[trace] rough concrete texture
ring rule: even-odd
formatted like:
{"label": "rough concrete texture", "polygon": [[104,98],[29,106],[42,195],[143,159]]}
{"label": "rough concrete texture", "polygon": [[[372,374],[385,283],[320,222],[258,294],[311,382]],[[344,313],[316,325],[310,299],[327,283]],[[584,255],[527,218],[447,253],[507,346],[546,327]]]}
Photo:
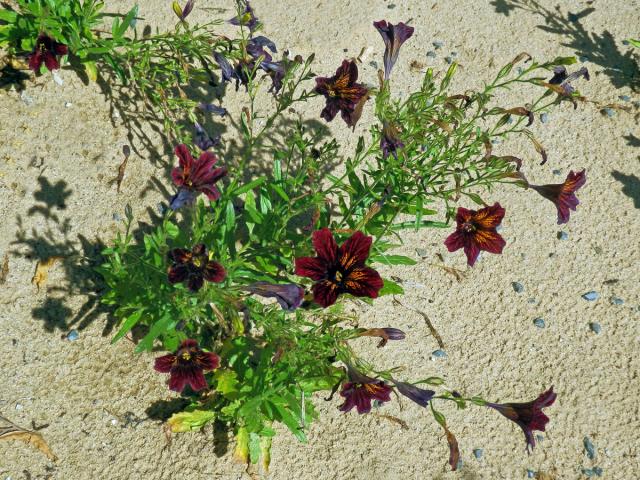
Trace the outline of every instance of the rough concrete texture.
{"label": "rough concrete texture", "polygon": [[[360,73],[365,83],[376,84],[376,70],[369,61],[382,65],[382,42],[372,25],[373,20],[411,21],[417,31],[403,49],[394,71],[394,95],[404,95],[419,85],[421,73],[409,68],[412,60],[443,70],[452,51],[463,66],[454,83],[457,91],[478,87],[522,50],[541,60],[579,53],[593,76],[578,88],[591,99],[628,105],[632,111],[603,116],[594,103],[552,108],[547,124],[536,121],[532,128],[549,153],[549,162],[542,167],[531,145],[520,141],[495,147],[524,158],[526,175],[535,183],[561,182],[569,169],[587,168],[588,183],[579,193],[581,204],[565,230],[568,240],[558,240],[554,206],[531,191],[500,188],[485,197],[507,207],[502,233],[508,243],[503,255],[484,255],[474,268],[467,270],[463,253],[447,254],[442,230],[406,234],[399,252],[421,260],[416,266],[382,270],[403,280],[407,289],[401,307],[382,297],[373,307],[355,306],[363,326],[394,326],[407,331],[407,339],[377,351],[372,341],[357,341],[357,349],[383,367],[402,365],[408,379],[441,374],[458,391],[500,401],[526,401],[553,385],[558,393],[546,434],[532,455],[525,454],[522,431],[492,410],[476,407],[463,411],[441,407],[459,441],[464,464],[459,472],[450,472],[445,437],[430,415],[415,404],[392,402],[379,410],[405,420],[408,431],[378,415],[340,414],[335,401],[317,400],[321,417],[310,429],[310,444],[300,444],[283,429],[274,441],[270,479],[526,479],[528,469],[558,480],[582,478],[581,469],[599,466],[607,479],[640,479],[639,351],[640,339],[638,271],[640,224],[639,110],[631,101],[640,99],[628,86],[638,58],[622,40],[639,35],[640,9],[637,0],[564,1],[557,12],[553,1],[540,2],[562,21],[563,34],[553,31],[554,20],[528,10],[508,8],[510,1],[439,0],[405,1],[254,0],[254,8],[265,25],[265,34],[296,55],[316,52],[316,73],[332,74],[340,61],[370,47]],[[149,127],[150,147],[130,132],[97,85],[85,86],[72,72],[64,70],[62,87],[43,75],[22,94],[0,90],[0,255],[8,254],[9,274],[1,288],[0,339],[0,414],[25,427],[47,425],[41,431],[60,460],[51,463],[38,451],[18,442],[0,442],[0,479],[249,479],[244,467],[233,463],[229,447],[209,425],[202,433],[177,435],[169,447],[153,403],[174,398],[152,366],[154,354],[134,355],[131,342],[110,343],[106,314],[98,308],[88,261],[113,237],[121,224],[112,217],[130,203],[137,218],[144,222],[170,194],[168,168],[174,160],[169,146]],[[170,29],[174,21],[169,1],[151,0],[140,2],[142,23]],[[232,2],[198,1],[190,21],[231,17]],[[31,282],[37,260],[55,255],[66,257],[52,268],[48,284],[38,292]],[[347,152],[373,119],[370,106],[353,134],[336,121],[331,126]],[[415,308],[426,312],[443,338],[448,357],[433,360],[431,353],[438,346]],[[134,148],[120,194],[114,184],[124,142]],[[461,283],[435,265],[440,252],[448,265],[468,271]],[[582,450],[585,435],[597,446],[597,456],[590,461]],[[311,101],[303,115],[316,118],[322,107],[321,98]],[[588,8],[596,9],[577,23],[566,18]],[[107,8],[122,12],[133,3],[114,1]],[[601,294],[597,301],[582,300],[581,295],[593,289]],[[226,100],[232,111],[239,111],[241,95]],[[520,104],[531,99],[525,89],[512,95]],[[71,328],[80,331],[76,342],[63,338]],[[601,334],[590,331],[589,322],[601,323]],[[537,316],[545,319],[544,330],[532,324]],[[511,286],[515,280],[525,288],[519,295]],[[485,449],[480,461],[472,454],[474,448]],[[427,259],[418,258],[415,248],[427,250]],[[625,301],[621,306],[610,303],[612,295]],[[444,44],[438,51],[431,45],[436,39]]]}

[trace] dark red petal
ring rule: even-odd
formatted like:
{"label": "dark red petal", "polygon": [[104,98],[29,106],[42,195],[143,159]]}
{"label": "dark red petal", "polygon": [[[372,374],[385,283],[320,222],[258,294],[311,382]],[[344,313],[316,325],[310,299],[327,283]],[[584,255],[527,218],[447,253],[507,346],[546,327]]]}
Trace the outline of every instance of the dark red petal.
{"label": "dark red petal", "polygon": [[186,339],[180,343],[179,349],[199,348],[198,347],[198,341],[194,339]]}
{"label": "dark red petal", "polygon": [[339,290],[337,284],[334,283],[327,280],[323,280],[314,284],[312,290],[315,302],[325,308],[334,304],[336,301],[339,294]]}
{"label": "dark red petal", "polygon": [[201,369],[197,369],[193,369],[188,371],[186,377],[186,382],[190,384],[191,389],[195,392],[199,391],[207,387],[208,385],[203,372]]}
{"label": "dark red petal", "polygon": [[378,272],[369,267],[357,267],[350,272],[344,281],[344,287],[347,292],[355,296],[362,297],[377,298],[379,290],[383,287],[383,281]]}
{"label": "dark red petal", "polygon": [[53,52],[57,55],[66,55],[68,52],[68,48],[66,45],[55,42],[54,41]]}
{"label": "dark red petal", "polygon": [[472,241],[467,241],[464,247],[464,252],[467,257],[467,263],[469,266],[473,266],[477,260],[480,253],[480,250],[476,244]]}
{"label": "dark red petal", "polygon": [[170,390],[178,392],[182,392],[185,386],[187,381],[186,372],[182,369],[176,369],[171,370],[171,375],[169,381],[169,386]]}
{"label": "dark red petal", "polygon": [[558,395],[553,391],[553,385],[545,392],[538,397],[534,402],[536,407],[541,408],[547,407],[553,405]]}
{"label": "dark red petal", "polygon": [[187,287],[193,292],[197,292],[203,285],[204,281],[203,276],[200,274],[192,274],[189,278],[187,283]]}
{"label": "dark red petal", "polygon": [[505,209],[496,202],[493,206],[489,206],[481,209],[474,215],[473,220],[474,223],[484,229],[491,229],[500,225],[505,214]]}
{"label": "dark red petal", "polygon": [[459,207],[457,211],[456,217],[456,221],[459,228],[463,223],[469,222],[473,217],[476,212],[462,207]]}
{"label": "dark red petal", "polygon": [[327,264],[322,260],[315,257],[304,257],[295,259],[295,274],[301,276],[307,277],[316,281],[324,279],[327,274]]}
{"label": "dark red petal", "polygon": [[338,247],[331,232],[327,227],[314,232],[312,238],[313,245],[319,259],[328,264],[335,264],[338,256]]}
{"label": "dark red petal", "polygon": [[321,95],[326,95],[327,93],[327,85],[329,82],[329,78],[325,77],[316,77],[315,79],[316,83],[315,92]]}
{"label": "dark red petal", "polygon": [[366,393],[363,388],[357,388],[353,396],[355,400],[357,412],[360,414],[365,414],[371,412],[371,402],[372,398],[368,395]]}
{"label": "dark red petal", "polygon": [[190,175],[194,160],[191,155],[188,148],[185,144],[180,144],[175,147],[175,153],[179,159],[179,163],[180,167],[184,170],[183,176],[187,179]]}
{"label": "dark red petal", "polygon": [[191,260],[192,256],[191,251],[181,248],[175,248],[168,252],[168,258],[171,262],[182,264],[187,263]]}
{"label": "dark red petal", "polygon": [[471,241],[476,244],[479,249],[491,253],[498,254],[502,253],[503,249],[506,244],[505,240],[501,236],[501,235],[494,231],[477,230],[477,231],[473,233]]}
{"label": "dark red petal", "polygon": [[328,122],[332,121],[338,113],[339,109],[338,105],[333,101],[328,100],[326,105],[322,111],[320,116]]}
{"label": "dark red petal", "polygon": [[206,186],[202,186],[198,187],[198,191],[205,194],[210,201],[212,202],[217,201],[220,197],[221,196],[220,192],[216,186],[214,185],[208,185]]}
{"label": "dark red petal", "polygon": [[185,281],[189,274],[189,269],[187,265],[181,264],[174,264],[169,267],[167,271],[168,277],[169,282],[173,284]]}
{"label": "dark red petal", "polygon": [[206,371],[213,370],[218,368],[220,364],[220,357],[216,354],[212,352],[202,352],[197,355],[198,364]]}
{"label": "dark red petal", "polygon": [[49,71],[53,71],[59,69],[60,65],[56,57],[53,53],[47,51],[43,53],[43,59],[46,66]]}
{"label": "dark red petal", "polygon": [[460,231],[455,231],[447,237],[444,243],[447,248],[449,252],[454,252],[464,247],[464,234]]}
{"label": "dark red petal", "polygon": [[226,271],[224,267],[219,263],[215,261],[209,261],[206,266],[203,272],[203,275],[206,280],[210,282],[220,283],[225,279],[226,275]]}
{"label": "dark red petal", "polygon": [[339,262],[343,269],[346,270],[364,265],[368,257],[372,243],[372,237],[366,235],[359,231],[357,231],[348,239],[344,243],[339,250]]}
{"label": "dark red petal", "polygon": [[164,373],[170,373],[171,369],[176,358],[176,356],[172,354],[168,354],[155,359],[154,369],[159,372]]}
{"label": "dark red petal", "polygon": [[29,68],[35,72],[36,73],[38,73],[40,69],[41,65],[43,61],[42,54],[38,49],[29,56]]}
{"label": "dark red petal", "polygon": [[175,185],[179,187],[183,186],[185,182],[183,169],[180,167],[176,167],[172,169],[171,173],[172,179]]}

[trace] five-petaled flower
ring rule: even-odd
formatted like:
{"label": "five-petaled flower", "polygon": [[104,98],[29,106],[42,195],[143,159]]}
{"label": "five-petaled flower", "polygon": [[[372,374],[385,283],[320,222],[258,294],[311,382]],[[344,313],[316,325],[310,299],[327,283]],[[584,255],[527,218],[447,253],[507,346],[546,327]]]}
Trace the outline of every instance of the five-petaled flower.
{"label": "five-petaled flower", "polygon": [[44,63],[47,69],[51,71],[59,69],[60,65],[57,57],[68,53],[68,47],[65,45],[56,41],[50,37],[44,34],[40,34],[37,39],[34,49],[29,56],[29,68],[35,72],[39,72],[42,64]]}
{"label": "five-petaled flower", "polygon": [[385,74],[385,79],[389,79],[392,69],[398,58],[400,48],[405,41],[413,35],[414,28],[401,22],[396,25],[388,23],[384,20],[372,23],[381,35],[385,44],[384,60]]}
{"label": "five-petaled flower", "polygon": [[463,248],[466,255],[468,265],[473,266],[482,250],[497,254],[501,253],[506,243],[502,237],[498,234],[496,229],[500,224],[505,214],[505,210],[497,202],[492,206],[488,206],[477,211],[459,207],[456,216],[457,229],[444,242],[450,253]]}
{"label": "five-petaled flower", "polygon": [[541,409],[550,406],[555,402],[557,394],[553,392],[553,386],[550,389],[543,393],[534,401],[523,403],[507,403],[503,404],[491,403],[487,403],[487,406],[493,408],[499,412],[504,416],[519,425],[525,434],[527,445],[526,447],[528,451],[536,446],[533,434],[533,430],[544,431],[549,419]]}
{"label": "five-petaled flower", "polygon": [[391,400],[390,395],[393,389],[383,381],[369,377],[357,371],[350,367],[348,371],[349,380],[343,384],[340,395],[346,399],[339,409],[344,412],[349,412],[354,406],[360,415],[371,412],[371,404],[372,400],[377,400],[380,402],[387,402]]}
{"label": "five-petaled flower", "polygon": [[204,244],[196,244],[191,251],[181,248],[176,248],[168,252],[168,258],[171,263],[167,270],[169,282],[173,284],[177,283],[186,282],[187,287],[194,292],[198,291],[203,285],[205,280],[211,282],[220,283],[226,278],[226,272],[223,266],[219,263],[210,259],[206,248]]}
{"label": "five-petaled flower", "polygon": [[315,92],[326,97],[326,105],[321,113],[321,117],[328,122],[332,121],[339,111],[343,119],[349,127],[354,127],[358,120],[359,114],[358,107],[362,107],[361,102],[365,100],[368,96],[368,90],[364,85],[357,83],[358,69],[355,61],[344,60],[333,77],[316,77],[316,83]]}
{"label": "five-petaled flower", "polygon": [[204,151],[197,160],[194,160],[186,145],[180,144],[175,148],[175,152],[179,159],[179,166],[174,168],[171,173],[175,185],[182,189],[206,194],[210,201],[215,201],[220,197],[220,193],[215,183],[225,176],[227,172],[225,167],[213,168],[218,159],[212,152]]}
{"label": "five-petaled flower", "polygon": [[580,202],[574,193],[586,183],[586,172],[584,169],[580,172],[575,173],[571,170],[563,183],[559,184],[534,185],[530,184],[528,185],[545,198],[553,202],[556,206],[558,219],[557,224],[567,223],[570,218],[570,210],[575,211]]}
{"label": "five-petaled flower", "polygon": [[331,231],[327,227],[313,233],[313,243],[317,256],[297,258],[295,262],[295,274],[313,279],[316,283],[312,287],[314,301],[323,307],[327,307],[334,304],[340,294],[346,293],[359,297],[377,298],[379,290],[383,287],[383,281],[378,272],[369,267],[365,266],[373,239],[358,230],[339,247],[336,242]]}
{"label": "five-petaled flower", "polygon": [[208,384],[204,376],[204,371],[209,371],[218,368],[221,360],[217,354],[210,352],[206,352],[199,348],[197,340],[187,339],[182,342],[175,353],[166,355],[156,358],[154,368],[157,371],[163,373],[170,373],[169,384],[170,389],[177,392],[181,392],[187,384],[196,392],[206,388]]}

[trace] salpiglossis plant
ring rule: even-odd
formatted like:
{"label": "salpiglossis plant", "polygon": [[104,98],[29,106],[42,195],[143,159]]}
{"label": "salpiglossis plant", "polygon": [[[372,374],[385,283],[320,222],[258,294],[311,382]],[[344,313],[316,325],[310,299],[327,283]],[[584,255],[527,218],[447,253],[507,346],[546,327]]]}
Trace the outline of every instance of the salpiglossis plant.
{"label": "salpiglossis plant", "polygon": [[[138,13],[132,10],[106,40],[82,30],[81,41],[66,36],[77,20],[92,29],[95,15],[75,17],[52,9],[49,23],[34,21],[42,16],[21,11],[20,18],[33,18],[5,38],[27,51],[32,45],[23,36],[34,38],[53,21],[63,25],[46,31],[58,41],[67,41],[72,56],[110,68],[116,79],[137,88],[163,116],[167,135],[175,144],[180,163],[172,174],[177,194],[152,230],[136,229],[130,207],[126,209],[125,229],[103,253],[108,259],[99,269],[107,285],[102,302],[113,307],[120,324],[114,343],[135,330],[138,353],[160,346],[170,352],[157,360],[155,369],[170,376],[170,386],[188,400],[188,407],[168,420],[173,432],[197,430],[213,420],[236,433],[236,458],[268,467],[275,423],[283,423],[300,441],[306,441],[309,425],[318,416],[313,404],[318,392],[341,393],[343,411],[369,412],[375,402],[388,402],[395,391],[428,410],[447,435],[452,469],[458,467],[458,444],[437,404],[452,401],[461,409],[470,404],[495,409],[522,427],[529,448],[534,446],[532,430],[544,430],[548,419],[542,411],[557,398],[551,388],[531,403],[491,403],[478,396],[466,397],[446,386],[443,378],[430,376],[418,381],[402,378],[401,367],[382,371],[371,361],[360,357],[349,342],[359,336],[378,336],[387,348],[401,348],[404,333],[390,325],[365,330],[344,307],[349,302],[367,302],[374,308],[379,296],[403,294],[402,286],[376,272],[378,265],[413,265],[414,259],[393,253],[403,230],[429,228],[450,229],[454,216],[457,224],[450,251],[464,248],[471,265],[481,250],[500,254],[505,243],[496,230],[506,211],[496,202],[491,208],[484,198],[498,182],[534,189],[567,211],[578,205],[574,192],[584,184],[584,172],[560,185],[531,186],[520,169],[528,163],[521,155],[495,155],[493,144],[518,135],[528,138],[545,163],[547,153],[528,128],[537,113],[568,100],[574,103],[583,98],[568,82],[578,78],[560,70],[576,61],[569,57],[539,64],[522,52],[479,91],[451,92],[451,82],[459,66],[454,62],[441,77],[428,68],[418,89],[401,100],[393,95],[393,69],[401,46],[414,32],[405,24],[374,23],[385,42],[385,70],[379,72],[376,88],[360,83],[356,60],[346,58],[334,76],[320,77],[313,72],[313,56],[275,59],[276,45],[260,33],[260,24],[250,4],[241,1],[232,23],[239,26],[239,39],[221,39],[207,26],[190,26],[183,20],[193,6],[173,6],[179,22],[174,32],[139,38],[122,37]],[[230,121],[237,131],[233,149],[211,139],[199,124],[194,137],[184,132],[183,121],[196,122],[195,106],[206,112],[221,110],[188,98],[186,86],[212,81],[218,68],[221,80],[246,88],[246,103],[239,117]],[[376,119],[350,154],[313,123],[298,116],[295,109],[319,94],[327,98],[323,118],[356,126],[364,109],[374,109]],[[539,95],[520,105],[498,106],[493,100],[499,92],[523,85],[539,87]],[[272,95],[271,110],[261,111],[256,108],[259,95]],[[460,208],[461,202],[478,204],[478,211]],[[256,159],[268,160],[268,169],[259,169]],[[12,12],[0,18],[13,23]]]}

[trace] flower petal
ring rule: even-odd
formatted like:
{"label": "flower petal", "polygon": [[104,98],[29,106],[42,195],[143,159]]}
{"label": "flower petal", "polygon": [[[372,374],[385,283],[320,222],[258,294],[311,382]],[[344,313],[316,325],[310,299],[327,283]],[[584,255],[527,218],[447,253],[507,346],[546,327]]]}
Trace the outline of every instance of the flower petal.
{"label": "flower petal", "polygon": [[207,371],[213,370],[218,368],[220,364],[220,357],[216,354],[212,352],[207,352],[201,351],[196,357],[198,365],[204,370]]}
{"label": "flower petal", "polygon": [[192,252],[189,250],[181,248],[175,248],[168,252],[168,259],[172,262],[176,263],[183,264],[190,262],[192,258]]}
{"label": "flower petal", "polygon": [[355,267],[363,266],[369,256],[370,250],[372,243],[372,237],[366,235],[360,231],[356,231],[349,239],[347,239],[339,249],[339,263],[344,270],[348,270]]}
{"label": "flower petal", "polygon": [[204,282],[204,280],[202,274],[191,274],[188,279],[187,286],[192,292],[196,292],[203,286]]}
{"label": "flower petal", "polygon": [[159,372],[164,373],[168,373],[170,372],[176,357],[174,354],[168,354],[155,359],[154,369]]}
{"label": "flower petal", "polygon": [[377,298],[378,294],[384,283],[378,272],[369,267],[355,267],[348,275],[344,281],[344,289],[350,294],[359,297]]}
{"label": "flower petal", "polygon": [[503,220],[505,214],[505,210],[497,201],[493,206],[489,206],[481,209],[474,215],[473,222],[477,225],[484,229],[489,229],[497,227]]}
{"label": "flower petal", "polygon": [[314,284],[312,288],[312,292],[314,297],[314,301],[320,305],[325,308],[335,304],[336,301],[339,294],[339,290],[338,285],[334,283],[327,280],[323,280],[318,282]]}
{"label": "flower petal", "polygon": [[480,250],[475,242],[471,241],[466,241],[464,247],[464,252],[467,258],[467,264],[472,267],[478,259],[480,252]]}
{"label": "flower petal", "polygon": [[210,282],[221,283],[226,277],[226,271],[224,267],[219,263],[215,261],[208,261],[203,272],[204,279]]}
{"label": "flower petal", "polygon": [[53,71],[59,69],[60,65],[55,55],[49,51],[47,51],[43,53],[43,59],[46,66],[49,71]]}
{"label": "flower petal", "polygon": [[447,238],[444,243],[447,248],[449,252],[454,252],[464,247],[465,236],[463,232],[457,230],[450,234]]}
{"label": "flower petal", "polygon": [[502,253],[503,249],[507,242],[495,231],[478,230],[474,233],[471,241],[475,243],[479,249],[491,253],[498,254]]}
{"label": "flower petal", "polygon": [[312,242],[318,258],[328,264],[335,264],[338,253],[338,247],[336,242],[330,229],[326,227],[322,229],[314,232],[312,238]]}
{"label": "flower petal", "polygon": [[189,267],[185,264],[174,264],[169,267],[167,272],[168,274],[168,281],[172,284],[179,283],[185,281],[189,275]]}
{"label": "flower petal", "polygon": [[310,278],[316,281],[324,279],[326,277],[328,268],[324,261],[316,257],[304,257],[295,259],[295,273],[296,275]]}

